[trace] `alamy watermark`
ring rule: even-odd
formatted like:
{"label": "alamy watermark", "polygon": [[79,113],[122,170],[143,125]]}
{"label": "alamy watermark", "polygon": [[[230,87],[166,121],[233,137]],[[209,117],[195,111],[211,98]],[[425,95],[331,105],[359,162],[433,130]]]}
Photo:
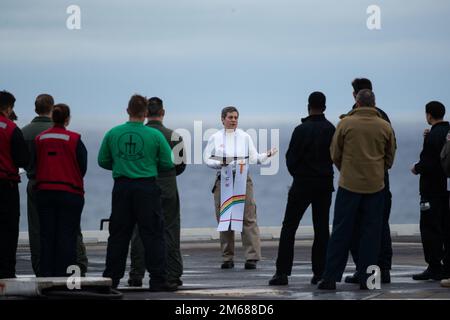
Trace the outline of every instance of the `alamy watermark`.
{"label": "alamy watermark", "polygon": [[[216,128],[211,128],[203,129],[203,121],[194,121],[194,127],[193,132],[185,128],[179,128],[174,130],[171,140],[175,142],[178,141],[178,135],[182,136],[184,144],[184,148],[180,143],[173,148],[173,160],[174,164],[181,164],[183,161],[187,164],[205,164],[207,150],[206,143],[212,135],[220,130]],[[259,153],[263,153],[271,149],[279,150],[279,129],[253,128],[242,130],[249,135]],[[260,168],[260,175],[274,175],[278,173],[279,167],[279,154],[278,152],[266,160]],[[226,150],[232,154],[234,150],[240,147],[232,145]],[[255,159],[249,158],[249,164],[256,164]],[[184,158],[180,155],[183,147]],[[269,137],[270,139],[270,148],[269,145]]]}
{"label": "alamy watermark", "polygon": [[[66,8],[66,13],[69,15],[66,20],[66,25],[67,29],[72,30],[81,30],[81,10],[80,6],[72,4]],[[366,21],[366,25],[369,30],[381,30],[381,10],[380,6],[376,5],[369,5],[366,10],[366,14],[369,15]]]}
{"label": "alamy watermark", "polygon": [[69,15],[66,20],[66,25],[67,29],[72,30],[80,30],[81,28],[81,8],[77,5],[71,5],[67,7],[66,12]]}
{"label": "alamy watermark", "polygon": [[66,281],[66,285],[69,290],[75,290],[73,289],[80,290],[81,288],[81,271],[79,266],[77,265],[69,265],[66,271],[68,275],[69,273],[70,275]]}
{"label": "alamy watermark", "polygon": [[369,274],[370,275],[366,281],[366,285],[369,290],[380,289],[381,289],[381,274],[379,266],[375,265],[372,265],[367,268],[367,274]]}
{"label": "alamy watermark", "polygon": [[366,21],[366,25],[369,30],[381,30],[381,8],[377,5],[370,5],[369,7],[368,5],[366,12],[369,16]]}

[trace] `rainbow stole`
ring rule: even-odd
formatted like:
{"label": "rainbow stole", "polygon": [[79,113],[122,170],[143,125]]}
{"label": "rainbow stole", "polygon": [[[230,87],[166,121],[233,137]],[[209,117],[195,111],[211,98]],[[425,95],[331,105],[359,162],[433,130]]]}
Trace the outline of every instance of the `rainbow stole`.
{"label": "rainbow stole", "polygon": [[217,231],[225,231],[232,230],[242,232],[243,220],[246,196],[246,185],[248,170],[248,163],[244,160],[240,160],[236,166],[236,172],[233,178],[232,164],[221,169],[221,192],[220,197],[221,201],[219,222]]}

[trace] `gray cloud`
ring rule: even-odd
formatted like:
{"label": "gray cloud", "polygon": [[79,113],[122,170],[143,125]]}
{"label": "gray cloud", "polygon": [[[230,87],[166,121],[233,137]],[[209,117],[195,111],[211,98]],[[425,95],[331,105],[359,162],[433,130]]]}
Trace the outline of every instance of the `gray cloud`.
{"label": "gray cloud", "polygon": [[[405,5],[394,4],[390,1],[381,1],[382,12],[386,27],[376,39],[365,27],[367,1],[343,1],[338,4],[333,1],[196,1],[131,1],[124,5],[122,1],[77,1],[82,10],[82,31],[68,31],[65,26],[65,7],[72,2],[35,1],[23,11],[20,0],[0,12],[1,27],[0,40],[6,44],[0,54],[0,58],[9,60],[30,61],[96,60],[134,58],[180,59],[237,56],[249,59],[278,59],[276,57],[309,59],[322,56],[326,52],[339,55],[347,48],[356,48],[362,54],[388,50],[396,54],[394,42],[409,42],[420,50],[419,42],[424,41],[439,51],[447,48],[447,43],[432,43],[433,39],[443,39],[430,30],[429,15],[442,15],[444,10],[450,11],[445,1],[438,1],[432,6],[427,6],[425,1],[410,1]],[[397,24],[389,26],[393,20]]]}
{"label": "gray cloud", "polygon": [[[127,97],[134,92],[153,92],[166,96],[171,104],[179,107],[180,112],[185,112],[187,106],[198,114],[206,114],[226,103],[235,102],[245,107],[250,112],[273,112],[272,100],[280,103],[278,111],[292,115],[299,111],[291,106],[303,105],[309,90],[324,89],[330,98],[330,105],[335,104],[344,111],[352,101],[347,91],[351,78],[360,75],[371,77],[378,85],[380,102],[387,101],[401,112],[412,111],[401,107],[403,103],[415,106],[418,115],[422,113],[422,102],[432,98],[450,100],[450,96],[444,88],[450,80],[450,44],[447,33],[450,28],[450,3],[446,0],[436,0],[431,4],[423,0],[401,1],[378,0],[382,13],[382,31],[369,31],[366,27],[366,7],[374,2],[367,0],[320,1],[218,0],[87,1],[44,1],[6,0],[0,4],[0,79],[4,85],[19,94],[18,105],[31,105],[33,96],[41,90],[53,92],[85,114],[100,114],[112,106],[125,105]],[[82,9],[82,29],[77,31],[66,30],[66,6],[77,3]],[[392,88],[404,91],[414,90],[405,102]]]}

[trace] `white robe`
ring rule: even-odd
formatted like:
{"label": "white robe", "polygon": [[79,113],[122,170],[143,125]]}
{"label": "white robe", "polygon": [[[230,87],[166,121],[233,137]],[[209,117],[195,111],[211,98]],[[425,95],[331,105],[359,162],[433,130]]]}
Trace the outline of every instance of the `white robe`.
{"label": "white robe", "polygon": [[[221,175],[220,216],[217,231],[224,231],[232,230],[237,231],[242,231],[244,210],[246,195],[246,184],[249,164],[265,162],[268,158],[266,153],[260,154],[258,153],[250,136],[241,129],[237,129],[234,131],[226,131],[223,129],[211,136],[204,153],[204,162],[211,168],[221,170]],[[221,157],[237,157],[238,159],[229,163],[226,167],[221,165],[222,161],[211,159],[212,156]],[[233,173],[236,174],[233,180]]]}

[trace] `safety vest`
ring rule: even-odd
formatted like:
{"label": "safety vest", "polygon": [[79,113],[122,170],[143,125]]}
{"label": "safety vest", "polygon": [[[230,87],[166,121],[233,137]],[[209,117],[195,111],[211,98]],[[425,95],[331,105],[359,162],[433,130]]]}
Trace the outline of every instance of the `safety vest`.
{"label": "safety vest", "polygon": [[76,150],[80,135],[77,133],[69,131],[62,127],[55,126],[41,133],[35,138],[36,152],[36,176],[37,190],[48,190],[65,191],[84,195],[83,180],[77,159]]}
{"label": "safety vest", "polygon": [[15,165],[12,158],[11,151],[11,141],[13,133],[16,127],[17,127],[15,123],[7,118],[0,114],[0,180],[10,180],[20,182],[20,177],[18,173],[18,169]]}

